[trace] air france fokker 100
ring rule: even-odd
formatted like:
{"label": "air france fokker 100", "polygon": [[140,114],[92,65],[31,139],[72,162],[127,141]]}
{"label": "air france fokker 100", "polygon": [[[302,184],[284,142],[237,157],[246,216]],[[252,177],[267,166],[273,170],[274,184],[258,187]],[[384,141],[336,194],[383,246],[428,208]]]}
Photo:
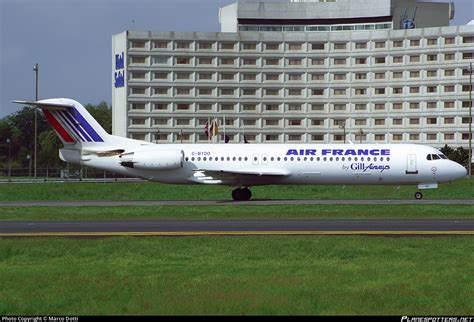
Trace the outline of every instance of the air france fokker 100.
{"label": "air france fokker 100", "polygon": [[[59,98],[34,102],[16,101],[18,103],[36,106],[42,110],[47,120],[53,127],[65,146],[58,153],[63,161],[92,167],[128,176],[166,183],[181,184],[220,184],[235,187],[231,194],[234,200],[250,200],[251,194],[249,187],[258,185],[281,184],[372,184],[417,185],[419,190],[424,189],[437,188],[439,182],[448,182],[466,176],[467,172],[463,166],[450,160],[438,150],[428,146],[408,144],[157,144],[110,135],[106,132],[81,104],[71,99]],[[417,191],[414,198],[421,199],[422,193]]]}

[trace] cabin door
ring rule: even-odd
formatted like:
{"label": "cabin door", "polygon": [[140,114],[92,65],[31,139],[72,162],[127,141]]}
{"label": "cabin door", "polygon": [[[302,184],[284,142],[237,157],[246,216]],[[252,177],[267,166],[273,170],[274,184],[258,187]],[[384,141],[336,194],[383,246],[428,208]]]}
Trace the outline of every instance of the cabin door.
{"label": "cabin door", "polygon": [[417,165],[416,155],[414,154],[408,154],[407,157],[406,174],[418,174]]}

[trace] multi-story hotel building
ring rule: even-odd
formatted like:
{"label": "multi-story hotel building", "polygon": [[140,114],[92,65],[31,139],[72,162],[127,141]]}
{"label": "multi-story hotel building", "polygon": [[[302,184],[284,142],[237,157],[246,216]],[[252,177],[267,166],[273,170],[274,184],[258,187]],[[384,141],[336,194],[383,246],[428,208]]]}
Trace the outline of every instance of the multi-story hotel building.
{"label": "multi-story hotel building", "polygon": [[231,142],[244,142],[244,137],[251,142],[343,143],[345,138],[354,142],[387,143],[421,143],[438,147],[446,145],[467,147],[469,142],[470,64],[474,62],[474,25],[448,26],[454,11],[452,4],[410,0],[328,0],[317,2],[265,3],[236,3],[220,9],[221,33],[128,31],[113,36],[113,132],[117,135],[161,143],[182,142],[209,142],[203,128],[210,119],[218,118],[220,135],[225,131]]}

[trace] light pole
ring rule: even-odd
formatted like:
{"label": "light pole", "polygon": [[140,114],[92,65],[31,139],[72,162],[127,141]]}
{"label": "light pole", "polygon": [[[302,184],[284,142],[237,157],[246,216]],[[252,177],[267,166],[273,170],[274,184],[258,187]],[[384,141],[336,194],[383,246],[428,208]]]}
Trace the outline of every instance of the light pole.
{"label": "light pole", "polygon": [[[35,131],[34,140],[34,177],[36,180],[37,174],[37,108],[36,106],[34,107],[35,111],[34,130]],[[36,89],[35,100],[38,101],[38,81],[39,65],[37,62],[34,66],[33,70],[35,71],[36,81]]]}
{"label": "light pole", "polygon": [[472,114],[472,90],[473,92],[472,83],[472,63],[470,63],[470,79],[469,100],[469,149],[469,155],[468,172],[470,179],[471,177],[472,173],[472,121],[473,123]]}
{"label": "light pole", "polygon": [[8,167],[9,165],[8,172],[8,177],[10,181],[11,175],[11,139],[8,138],[6,141],[8,144]]}
{"label": "light pole", "polygon": [[362,128],[360,128],[359,133],[359,137],[360,145],[362,142],[363,131]]}
{"label": "light pole", "polygon": [[31,156],[29,153],[26,157],[28,161],[29,159],[29,171],[28,176],[31,177],[31,167],[32,163],[31,165],[32,161]]}

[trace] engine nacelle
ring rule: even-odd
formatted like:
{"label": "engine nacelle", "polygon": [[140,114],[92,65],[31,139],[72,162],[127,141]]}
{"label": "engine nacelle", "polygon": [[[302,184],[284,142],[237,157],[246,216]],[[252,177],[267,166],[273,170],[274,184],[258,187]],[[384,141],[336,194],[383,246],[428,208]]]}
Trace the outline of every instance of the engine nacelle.
{"label": "engine nacelle", "polygon": [[125,167],[147,170],[166,170],[175,169],[179,168],[183,166],[184,154],[183,150],[152,150],[148,151],[139,151],[123,154],[121,157],[122,160],[120,164]]}

